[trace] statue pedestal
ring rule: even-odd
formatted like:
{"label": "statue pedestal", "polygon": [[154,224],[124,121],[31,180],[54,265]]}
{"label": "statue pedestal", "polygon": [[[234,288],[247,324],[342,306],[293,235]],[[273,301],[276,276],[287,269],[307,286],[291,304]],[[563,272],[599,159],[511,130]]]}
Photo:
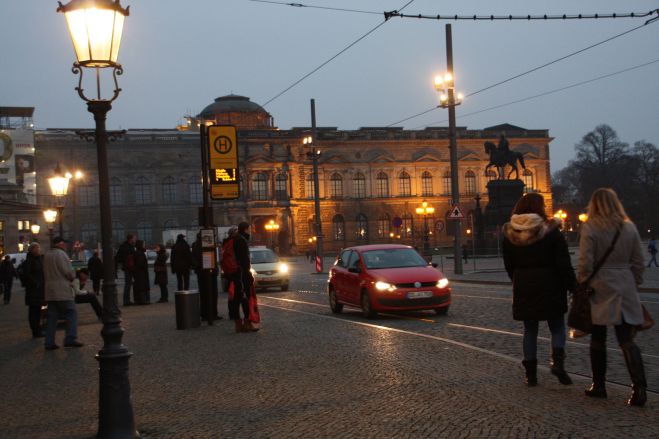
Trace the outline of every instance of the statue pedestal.
{"label": "statue pedestal", "polygon": [[521,180],[493,180],[487,183],[489,202],[485,209],[483,221],[484,220],[486,230],[490,231],[498,229],[505,223],[509,221],[513,208],[519,199],[523,196],[524,184]]}

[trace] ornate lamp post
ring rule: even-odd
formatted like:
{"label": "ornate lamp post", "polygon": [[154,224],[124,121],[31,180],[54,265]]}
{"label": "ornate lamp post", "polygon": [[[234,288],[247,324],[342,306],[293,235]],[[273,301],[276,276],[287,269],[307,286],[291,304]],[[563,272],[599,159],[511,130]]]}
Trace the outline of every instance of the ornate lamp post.
{"label": "ornate lamp post", "polygon": [[435,209],[431,206],[424,200],[421,205],[416,208],[416,214],[423,216],[424,222],[424,227],[423,246],[424,256],[428,256],[430,254],[429,241],[429,234],[428,221],[427,223],[428,216],[434,214]]}
{"label": "ornate lamp post", "polygon": [[40,231],[40,225],[36,224],[32,224],[34,225],[31,225],[31,230],[33,237],[33,241],[38,242],[38,235]]}
{"label": "ornate lamp post", "polygon": [[315,139],[315,102],[312,98],[311,102],[312,116],[312,128],[314,132],[314,136],[308,136],[303,138],[303,144],[311,149],[307,154],[312,160],[313,169],[314,197],[315,227],[315,233],[314,240],[316,243],[316,260],[317,272],[320,273],[323,271],[323,267],[322,263],[323,259],[323,242],[322,225],[320,213],[319,181],[318,170],[318,157],[320,154],[320,150],[316,148],[314,141]]}
{"label": "ornate lamp post", "polygon": [[52,245],[53,237],[53,232],[54,224],[56,220],[58,213],[56,210],[50,209],[46,209],[48,210],[43,211],[44,219],[47,225],[49,231],[49,235],[50,245]]}
{"label": "ornate lamp post", "polygon": [[275,221],[271,219],[267,224],[266,222],[265,228],[269,233],[270,231],[270,239],[271,247],[274,251],[274,236],[277,230],[279,230],[279,224],[275,223]]}
{"label": "ornate lamp post", "polygon": [[58,162],[57,164],[52,177],[48,178],[48,182],[51,190],[51,194],[57,199],[57,208],[59,220],[59,235],[63,238],[63,221],[64,197],[67,195],[68,191],[70,177],[69,177],[63,173]]}
{"label": "ornate lamp post", "polygon": [[[73,0],[65,5],[59,4],[58,12],[64,12],[77,59],[73,66],[72,72],[79,75],[77,93],[87,103],[88,111],[93,114],[96,126],[94,135],[97,147],[102,248],[104,274],[103,291],[103,328],[101,332],[104,344],[96,357],[99,362],[99,417],[97,438],[129,438],[138,436],[135,426],[128,373],[129,359],[132,355],[122,343],[123,331],[117,300],[112,242],[112,219],[111,215],[107,147],[108,136],[105,123],[107,114],[111,109],[111,104],[118,96],[121,90],[118,85],[117,76],[123,74],[123,68],[117,61],[125,16],[129,16],[129,9],[121,6],[119,0]],[[100,69],[111,68],[115,87],[111,99],[101,99]],[[88,68],[93,70],[96,75],[96,99],[86,96],[82,87],[83,73]]]}

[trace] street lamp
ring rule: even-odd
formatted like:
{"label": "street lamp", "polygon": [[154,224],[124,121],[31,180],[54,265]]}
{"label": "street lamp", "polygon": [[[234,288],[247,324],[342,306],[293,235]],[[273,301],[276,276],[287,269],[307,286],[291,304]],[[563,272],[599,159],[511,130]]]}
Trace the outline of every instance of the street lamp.
{"label": "street lamp", "polygon": [[52,245],[53,237],[53,232],[54,224],[56,220],[58,213],[56,210],[50,209],[48,209],[44,211],[43,212],[44,219],[47,225],[49,232],[50,245]]}
{"label": "street lamp", "polygon": [[274,251],[274,235],[277,230],[279,230],[279,224],[275,223],[275,221],[271,219],[268,223],[265,224],[265,229],[270,232],[270,236],[271,246]]}
{"label": "street lamp", "polygon": [[423,242],[424,240],[423,246],[424,256],[428,256],[430,254],[429,247],[429,230],[427,220],[428,216],[434,214],[435,209],[431,206],[424,200],[421,205],[416,208],[416,213],[423,216],[424,222],[424,231]]}
{"label": "street lamp", "polygon": [[[446,42],[447,72],[440,76],[435,77],[434,85],[436,91],[440,93],[439,99],[440,101],[439,106],[448,109],[449,129],[450,164],[451,182],[451,202],[453,206],[459,206],[459,180],[457,146],[456,125],[455,107],[461,104],[463,96],[459,92],[456,97],[454,82],[452,41],[451,24],[445,24]],[[459,220],[454,220],[454,274],[463,274],[462,260],[461,235],[461,224]]]}
{"label": "street lamp", "polygon": [[[77,212],[76,191],[76,187],[73,187],[71,191],[72,198],[73,214],[73,222],[72,233],[75,238],[77,231]],[[73,181],[75,181],[77,187],[78,182],[84,178],[83,172],[79,170],[75,170],[73,174],[67,171],[65,175],[69,180],[69,185]]]}
{"label": "street lamp", "polygon": [[57,207],[59,219],[59,235],[63,238],[63,221],[64,197],[67,195],[68,191],[70,177],[62,172],[59,162],[57,163],[52,177],[48,178],[48,182],[51,190],[51,194],[57,199]]}
{"label": "street lamp", "polygon": [[[117,76],[123,74],[123,67],[117,62],[125,16],[129,16],[129,9],[121,6],[119,0],[73,0],[65,5],[59,4],[57,11],[64,13],[77,58],[73,65],[72,72],[79,75],[77,93],[87,103],[88,111],[93,114],[95,122],[95,139],[97,151],[103,266],[103,328],[101,332],[104,344],[96,357],[99,362],[99,414],[97,438],[131,438],[139,435],[136,430],[131,400],[128,367],[131,354],[122,343],[123,331],[117,299],[112,241],[112,220],[110,204],[109,175],[108,171],[106,117],[121,90],[118,85]],[[115,88],[110,99],[101,99],[100,69],[111,68]],[[82,87],[83,73],[88,68],[94,69],[97,95],[95,99],[86,96]]]}
{"label": "street lamp", "polygon": [[578,215],[578,218],[581,223],[584,223],[588,221],[588,214],[586,213],[582,213]]}
{"label": "street lamp", "polygon": [[33,240],[36,242],[38,242],[38,235],[40,231],[40,225],[36,224],[32,224],[30,228],[33,236]]}
{"label": "street lamp", "polygon": [[312,98],[311,102],[312,122],[313,136],[307,136],[303,138],[303,144],[311,149],[307,154],[312,159],[313,169],[314,197],[315,229],[316,255],[316,271],[320,274],[323,270],[323,244],[322,225],[320,213],[319,183],[318,170],[318,158],[320,154],[320,150],[316,149],[314,142],[315,134],[315,102]]}

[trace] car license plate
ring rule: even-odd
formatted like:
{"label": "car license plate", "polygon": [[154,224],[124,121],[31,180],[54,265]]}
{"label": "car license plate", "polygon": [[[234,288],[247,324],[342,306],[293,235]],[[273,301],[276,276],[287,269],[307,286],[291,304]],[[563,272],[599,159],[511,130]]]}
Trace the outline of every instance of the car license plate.
{"label": "car license plate", "polygon": [[258,280],[265,282],[269,282],[275,280],[273,277],[262,277],[259,279]]}
{"label": "car license plate", "polygon": [[407,298],[411,299],[424,298],[432,297],[433,294],[432,291],[414,291],[412,292],[408,292],[407,294]]}

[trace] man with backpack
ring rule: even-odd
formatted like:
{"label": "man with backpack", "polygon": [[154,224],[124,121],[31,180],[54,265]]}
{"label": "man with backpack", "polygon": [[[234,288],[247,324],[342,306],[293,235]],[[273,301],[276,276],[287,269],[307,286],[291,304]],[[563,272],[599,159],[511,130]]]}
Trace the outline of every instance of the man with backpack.
{"label": "man with backpack", "polygon": [[123,306],[129,306],[134,304],[130,299],[130,292],[133,280],[135,265],[135,259],[136,249],[135,245],[136,239],[134,235],[128,234],[126,237],[126,241],[120,245],[115,258],[115,271],[120,264],[124,273],[124,281]]}
{"label": "man with backpack", "polygon": [[659,264],[657,264],[656,256],[658,251],[656,242],[654,237],[651,237],[651,238],[648,244],[648,252],[650,253],[651,257],[651,258],[647,266],[649,268],[654,261],[655,267],[659,267]]}

